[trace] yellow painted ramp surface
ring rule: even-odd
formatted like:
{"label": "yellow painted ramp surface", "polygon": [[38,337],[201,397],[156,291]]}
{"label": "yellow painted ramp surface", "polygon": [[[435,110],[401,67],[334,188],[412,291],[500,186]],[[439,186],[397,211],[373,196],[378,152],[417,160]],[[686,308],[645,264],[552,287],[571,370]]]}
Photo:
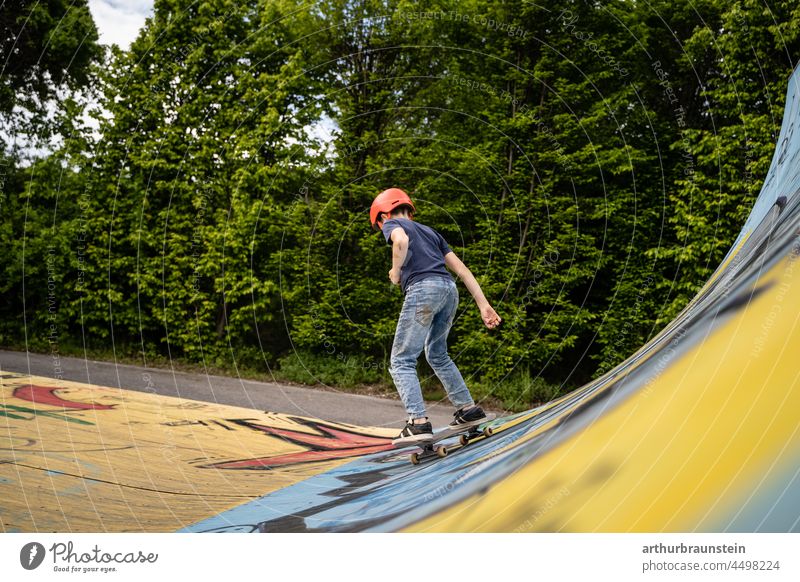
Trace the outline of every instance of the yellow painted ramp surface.
{"label": "yellow painted ramp surface", "polygon": [[795,254],[761,278],[759,296],[624,402],[540,458],[492,487],[489,492],[474,496],[409,528],[413,531],[643,531],[690,531],[707,528],[731,518],[775,469],[782,466],[795,467],[800,449],[800,365],[800,267]]}
{"label": "yellow painted ramp surface", "polygon": [[351,457],[387,448],[393,430],[369,429],[131,391],[99,387],[58,380],[3,373],[0,386],[0,517],[3,531],[120,531],[155,532],[172,531],[346,462]]}

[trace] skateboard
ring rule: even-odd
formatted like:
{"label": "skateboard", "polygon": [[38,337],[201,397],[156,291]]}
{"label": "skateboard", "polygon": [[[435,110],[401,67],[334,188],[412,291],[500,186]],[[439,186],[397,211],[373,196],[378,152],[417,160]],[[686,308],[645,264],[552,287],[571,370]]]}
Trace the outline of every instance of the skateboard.
{"label": "skateboard", "polygon": [[419,449],[410,455],[411,464],[418,465],[424,457],[434,456],[445,458],[449,453],[449,447],[439,443],[444,440],[452,437],[459,436],[459,442],[461,446],[466,446],[473,440],[480,437],[490,437],[493,433],[492,427],[486,425],[497,416],[489,412],[479,425],[448,427],[433,434],[431,439],[412,443],[398,443],[394,448],[406,448],[413,447]]}

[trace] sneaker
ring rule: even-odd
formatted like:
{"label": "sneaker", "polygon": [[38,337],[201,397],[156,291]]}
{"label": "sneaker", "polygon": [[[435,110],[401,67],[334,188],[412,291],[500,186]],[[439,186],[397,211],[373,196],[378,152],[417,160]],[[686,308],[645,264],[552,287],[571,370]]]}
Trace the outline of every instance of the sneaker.
{"label": "sneaker", "polygon": [[454,413],[454,420],[450,423],[450,427],[467,426],[477,425],[483,422],[487,418],[485,413],[480,406],[475,405],[470,407],[461,409]]}
{"label": "sneaker", "polygon": [[427,422],[419,424],[414,424],[409,420],[399,435],[393,440],[393,444],[401,444],[408,443],[410,444],[432,440],[433,436],[432,426],[430,422]]}

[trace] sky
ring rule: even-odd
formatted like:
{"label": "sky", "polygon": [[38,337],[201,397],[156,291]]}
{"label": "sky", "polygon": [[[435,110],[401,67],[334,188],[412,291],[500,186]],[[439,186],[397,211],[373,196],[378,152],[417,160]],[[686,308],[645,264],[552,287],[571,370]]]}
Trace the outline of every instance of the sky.
{"label": "sky", "polygon": [[[127,49],[136,37],[143,26],[146,18],[153,14],[153,0],[88,0],[89,8],[98,29],[100,44],[117,44],[120,48]],[[5,143],[12,143],[20,149],[24,159],[20,163],[24,166],[28,165],[31,159],[48,155],[57,145],[58,140],[45,147],[33,147],[23,135],[9,135],[5,127],[0,127],[0,136]],[[94,120],[85,115],[84,120],[89,127],[96,128],[97,124]],[[54,108],[53,104],[49,104],[48,109],[52,115]]]}
{"label": "sky", "polygon": [[89,7],[99,32],[101,44],[117,44],[120,48],[127,49],[135,38],[144,24],[145,18],[151,15],[153,11],[153,0],[88,0]]}

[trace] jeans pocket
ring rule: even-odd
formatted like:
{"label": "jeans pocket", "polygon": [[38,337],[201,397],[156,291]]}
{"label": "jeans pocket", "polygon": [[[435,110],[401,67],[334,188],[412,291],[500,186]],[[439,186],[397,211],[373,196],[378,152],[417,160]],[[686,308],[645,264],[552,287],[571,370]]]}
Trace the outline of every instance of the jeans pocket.
{"label": "jeans pocket", "polygon": [[430,327],[434,315],[438,306],[441,302],[441,294],[434,289],[422,289],[416,294],[414,304],[414,318],[417,323],[424,327]]}
{"label": "jeans pocket", "polygon": [[416,305],[414,318],[417,323],[428,328],[431,324],[434,313],[433,308],[431,303],[427,301],[422,301]]}

